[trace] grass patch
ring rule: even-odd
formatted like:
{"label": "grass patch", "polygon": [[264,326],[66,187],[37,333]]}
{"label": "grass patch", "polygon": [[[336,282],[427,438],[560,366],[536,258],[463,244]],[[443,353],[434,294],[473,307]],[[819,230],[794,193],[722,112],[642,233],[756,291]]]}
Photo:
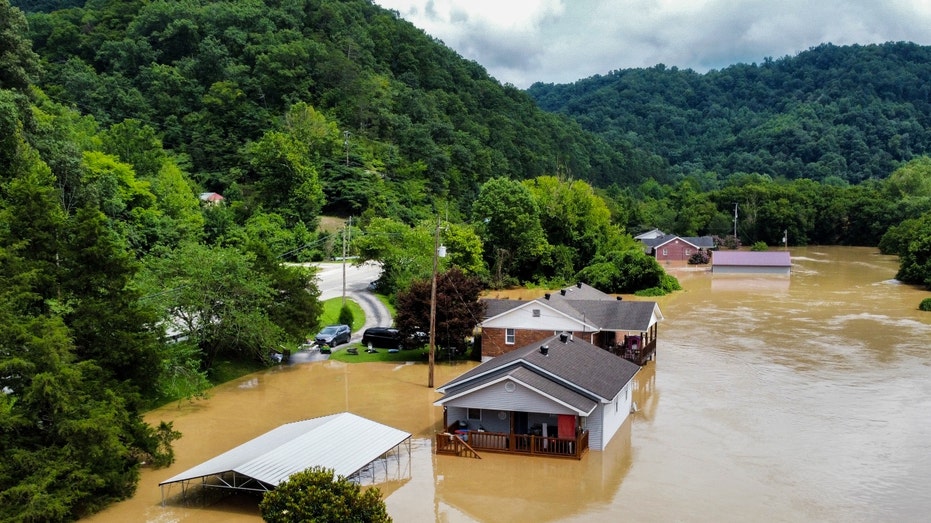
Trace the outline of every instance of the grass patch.
{"label": "grass patch", "polygon": [[[343,304],[343,297],[338,297],[325,300],[322,304],[322,313],[319,320],[319,328],[330,325],[339,324],[339,316],[340,310]],[[350,329],[354,332],[363,326],[365,321],[365,315],[360,306],[354,301],[347,298],[346,302],[352,314],[353,318]],[[311,339],[316,333],[316,331],[310,334]]]}
{"label": "grass patch", "polygon": [[[428,348],[419,349],[401,350],[391,354],[388,349],[381,348],[377,348],[375,353],[369,353],[365,352],[366,347],[356,344],[340,346],[341,347],[331,353],[330,358],[332,360],[350,363],[391,362],[406,362],[410,361],[419,362],[426,362],[428,359]],[[350,354],[345,350],[350,347],[356,347],[359,353],[355,355]]]}

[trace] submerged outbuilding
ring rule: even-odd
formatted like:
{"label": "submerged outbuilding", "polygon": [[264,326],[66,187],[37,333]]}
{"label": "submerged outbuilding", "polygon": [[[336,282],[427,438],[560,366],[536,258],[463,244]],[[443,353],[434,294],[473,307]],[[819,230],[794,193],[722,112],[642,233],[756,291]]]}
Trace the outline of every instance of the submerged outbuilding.
{"label": "submerged outbuilding", "polygon": [[362,484],[366,471],[370,471],[374,482],[374,462],[393,455],[401,465],[400,447],[407,442],[407,469],[409,474],[411,434],[348,412],[285,424],[262,435],[159,483],[162,490],[162,502],[165,503],[165,488],[179,483],[183,493],[191,482],[198,480],[201,487],[260,492],[272,490],[295,473],[317,466],[333,470],[337,475]]}

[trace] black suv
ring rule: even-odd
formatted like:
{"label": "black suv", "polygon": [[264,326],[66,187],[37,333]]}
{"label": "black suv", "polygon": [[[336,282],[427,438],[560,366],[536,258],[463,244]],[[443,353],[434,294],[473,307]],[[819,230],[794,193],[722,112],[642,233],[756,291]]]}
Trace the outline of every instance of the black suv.
{"label": "black suv", "polygon": [[374,327],[364,330],[361,343],[366,346],[370,344],[374,347],[393,349],[399,349],[404,344],[400,333],[397,329],[386,327]]}

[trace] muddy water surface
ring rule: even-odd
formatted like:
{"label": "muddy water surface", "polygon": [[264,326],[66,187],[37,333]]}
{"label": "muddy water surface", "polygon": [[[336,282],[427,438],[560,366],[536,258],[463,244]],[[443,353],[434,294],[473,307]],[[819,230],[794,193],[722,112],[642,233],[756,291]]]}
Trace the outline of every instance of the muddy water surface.
{"label": "muddy water surface", "polygon": [[[589,452],[581,462],[485,454],[481,460],[433,455],[431,437],[442,426],[442,411],[431,406],[437,395],[427,387],[427,365],[308,363],[257,373],[212,390],[209,400],[168,406],[149,415],[150,421],[169,420],[185,435],[176,445],[177,463],[168,469],[144,471],[136,496],[94,517],[91,521],[211,522],[260,521],[254,496],[234,495],[199,503],[161,505],[159,482],[283,423],[347,410],[414,434],[410,459],[403,458],[400,477],[381,485],[391,517],[398,522],[587,521],[926,521],[931,513],[931,314],[915,310],[928,293],[893,282],[897,261],[865,248],[793,248],[793,274],[788,277],[712,276],[708,271],[671,268],[686,290],[659,300],[666,319],[659,329],[658,359],[637,375],[637,409],[604,452]],[[441,384],[471,367],[471,363],[436,368],[436,384]]]}

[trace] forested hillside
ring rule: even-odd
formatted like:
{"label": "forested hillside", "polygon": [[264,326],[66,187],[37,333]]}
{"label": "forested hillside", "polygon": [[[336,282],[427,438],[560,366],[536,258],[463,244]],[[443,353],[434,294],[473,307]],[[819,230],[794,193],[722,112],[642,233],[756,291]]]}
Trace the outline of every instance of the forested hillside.
{"label": "forested hillside", "polygon": [[[83,7],[29,15],[29,38],[44,64],[37,83],[53,100],[74,106],[106,125],[133,118],[155,129],[166,148],[179,154],[201,188],[228,193],[253,204],[282,210],[292,223],[301,220],[310,225],[315,211],[348,215],[370,208],[411,221],[423,217],[438,198],[466,208],[481,184],[495,175],[521,179],[559,172],[600,184],[637,182],[662,174],[661,161],[590,135],[568,119],[538,110],[525,92],[497,83],[478,63],[470,62],[389,11],[377,7],[367,0],[272,2],[258,0],[166,2],[91,0]],[[306,167],[319,175],[325,198],[316,197],[300,175],[284,180],[269,163],[268,144],[293,139],[303,143],[313,157]],[[313,136],[296,137],[295,124],[285,116],[295,103],[309,104],[316,113]],[[299,207],[309,191],[312,203]]]}
{"label": "forested hillside", "polygon": [[883,179],[905,161],[931,152],[931,48],[910,43],[889,43],[881,45],[854,46],[821,45],[792,57],[765,60],[759,64],[740,64],[703,74],[659,65],[652,68],[620,70],[564,85],[536,83],[527,91],[543,109],[571,116],[584,127],[610,140],[624,139],[667,160],[674,174],[697,174],[712,172],[722,179],[734,173],[758,173],[778,178],[857,183],[867,179]]}

